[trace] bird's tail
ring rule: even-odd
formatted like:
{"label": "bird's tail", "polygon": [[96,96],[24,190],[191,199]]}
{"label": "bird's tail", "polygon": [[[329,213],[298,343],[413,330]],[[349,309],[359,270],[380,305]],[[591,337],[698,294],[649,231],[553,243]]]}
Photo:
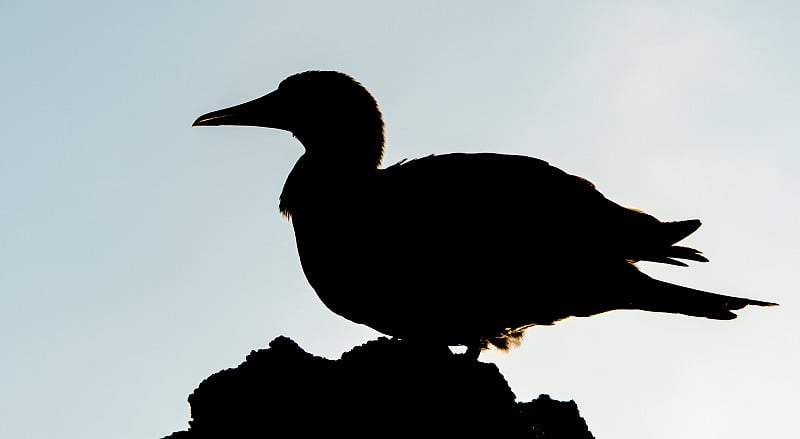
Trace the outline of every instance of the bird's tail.
{"label": "bird's tail", "polygon": [[776,303],[723,295],[694,289],[652,279],[648,287],[643,289],[642,293],[630,301],[634,309],[638,309],[656,312],[673,313],[719,320],[730,320],[738,317],[733,311],[741,309],[748,305],[763,306],[777,306]]}

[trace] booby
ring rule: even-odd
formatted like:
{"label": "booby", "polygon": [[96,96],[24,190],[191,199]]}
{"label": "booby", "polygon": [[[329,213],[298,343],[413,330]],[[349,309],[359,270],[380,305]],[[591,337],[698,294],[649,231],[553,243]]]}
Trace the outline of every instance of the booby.
{"label": "booby", "polygon": [[654,279],[635,267],[638,260],[685,266],[685,261],[707,262],[698,250],[676,244],[699,228],[700,220],[662,221],[640,210],[624,207],[605,198],[589,180],[567,173],[537,158],[489,153],[431,155],[381,168],[384,146],[384,122],[376,101],[364,86],[350,76],[336,71],[307,71],[289,76],[272,92],[258,99],[197,117],[192,126],[240,125],[274,128],[291,132],[306,149],[288,176],[280,198],[280,211],[292,222],[303,273],[324,304],[336,314],[391,336],[427,344],[465,345],[472,356],[492,346],[504,350],[519,343],[526,327],[551,324],[572,316],[590,316],[613,310],[631,309],[727,320],[737,317],[733,312],[748,305],[770,306],[774,303],[707,292]]}

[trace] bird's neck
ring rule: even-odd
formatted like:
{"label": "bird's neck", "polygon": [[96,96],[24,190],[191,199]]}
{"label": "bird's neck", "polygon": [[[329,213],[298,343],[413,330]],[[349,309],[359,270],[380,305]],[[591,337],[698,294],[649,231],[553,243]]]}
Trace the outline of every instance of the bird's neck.
{"label": "bird's neck", "polygon": [[333,156],[307,151],[297,162],[286,180],[280,199],[280,209],[283,214],[289,217],[294,217],[299,211],[314,212],[319,209],[329,211],[332,206],[337,205],[341,208],[345,208],[349,199],[371,187],[371,179],[375,177],[379,170],[375,163],[362,160],[361,164],[340,156]]}
{"label": "bird's neck", "polygon": [[305,160],[315,165],[330,167],[334,166],[343,170],[375,169],[380,166],[383,157],[384,143],[383,123],[379,120],[375,123],[367,124],[357,127],[341,122],[334,124],[322,124],[315,130],[299,130],[293,132],[295,136],[303,145],[306,151],[304,155]]}

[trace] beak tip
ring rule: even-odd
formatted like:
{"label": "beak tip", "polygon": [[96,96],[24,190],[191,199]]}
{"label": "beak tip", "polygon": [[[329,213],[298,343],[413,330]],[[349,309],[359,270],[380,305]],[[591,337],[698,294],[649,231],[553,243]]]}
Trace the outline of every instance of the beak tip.
{"label": "beak tip", "polygon": [[191,123],[190,127],[206,126],[213,125],[219,125],[219,123],[213,123],[216,119],[221,119],[221,117],[215,117],[207,115],[202,115],[197,118]]}

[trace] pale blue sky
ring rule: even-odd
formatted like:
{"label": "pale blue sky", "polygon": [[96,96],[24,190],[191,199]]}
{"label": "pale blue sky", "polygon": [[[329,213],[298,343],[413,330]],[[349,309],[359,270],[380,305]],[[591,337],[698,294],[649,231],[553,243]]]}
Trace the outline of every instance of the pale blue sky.
{"label": "pale blue sky", "polygon": [[277,199],[285,177],[303,149],[288,133],[254,128],[189,129],[196,115],[263,95],[289,74],[310,69],[337,69],[355,76],[375,94],[387,119],[387,161],[453,151],[490,151],[533,155],[593,181],[609,198],[668,219],[701,218],[705,225],[685,243],[702,249],[712,262],[686,268],[643,266],[644,270],[664,280],[730,294],[780,302],[780,309],[745,309],[738,320],[723,322],[638,312],[617,312],[530,330],[523,345],[509,354],[484,354],[481,360],[496,362],[521,401],[547,393],[558,399],[574,399],[597,438],[790,438],[796,430],[800,329],[795,271],[800,260],[798,223],[800,78],[800,6],[795,2],[672,1],[544,2],[331,2],[215,1],[62,2],[30,0],[0,5],[1,71],[0,120],[0,436],[11,438],[154,438],[188,427],[188,394],[209,374],[239,364],[250,350],[263,348],[277,335],[288,335],[310,352],[332,358],[378,334],[333,315],[316,297],[300,271],[290,225],[278,214]]}

